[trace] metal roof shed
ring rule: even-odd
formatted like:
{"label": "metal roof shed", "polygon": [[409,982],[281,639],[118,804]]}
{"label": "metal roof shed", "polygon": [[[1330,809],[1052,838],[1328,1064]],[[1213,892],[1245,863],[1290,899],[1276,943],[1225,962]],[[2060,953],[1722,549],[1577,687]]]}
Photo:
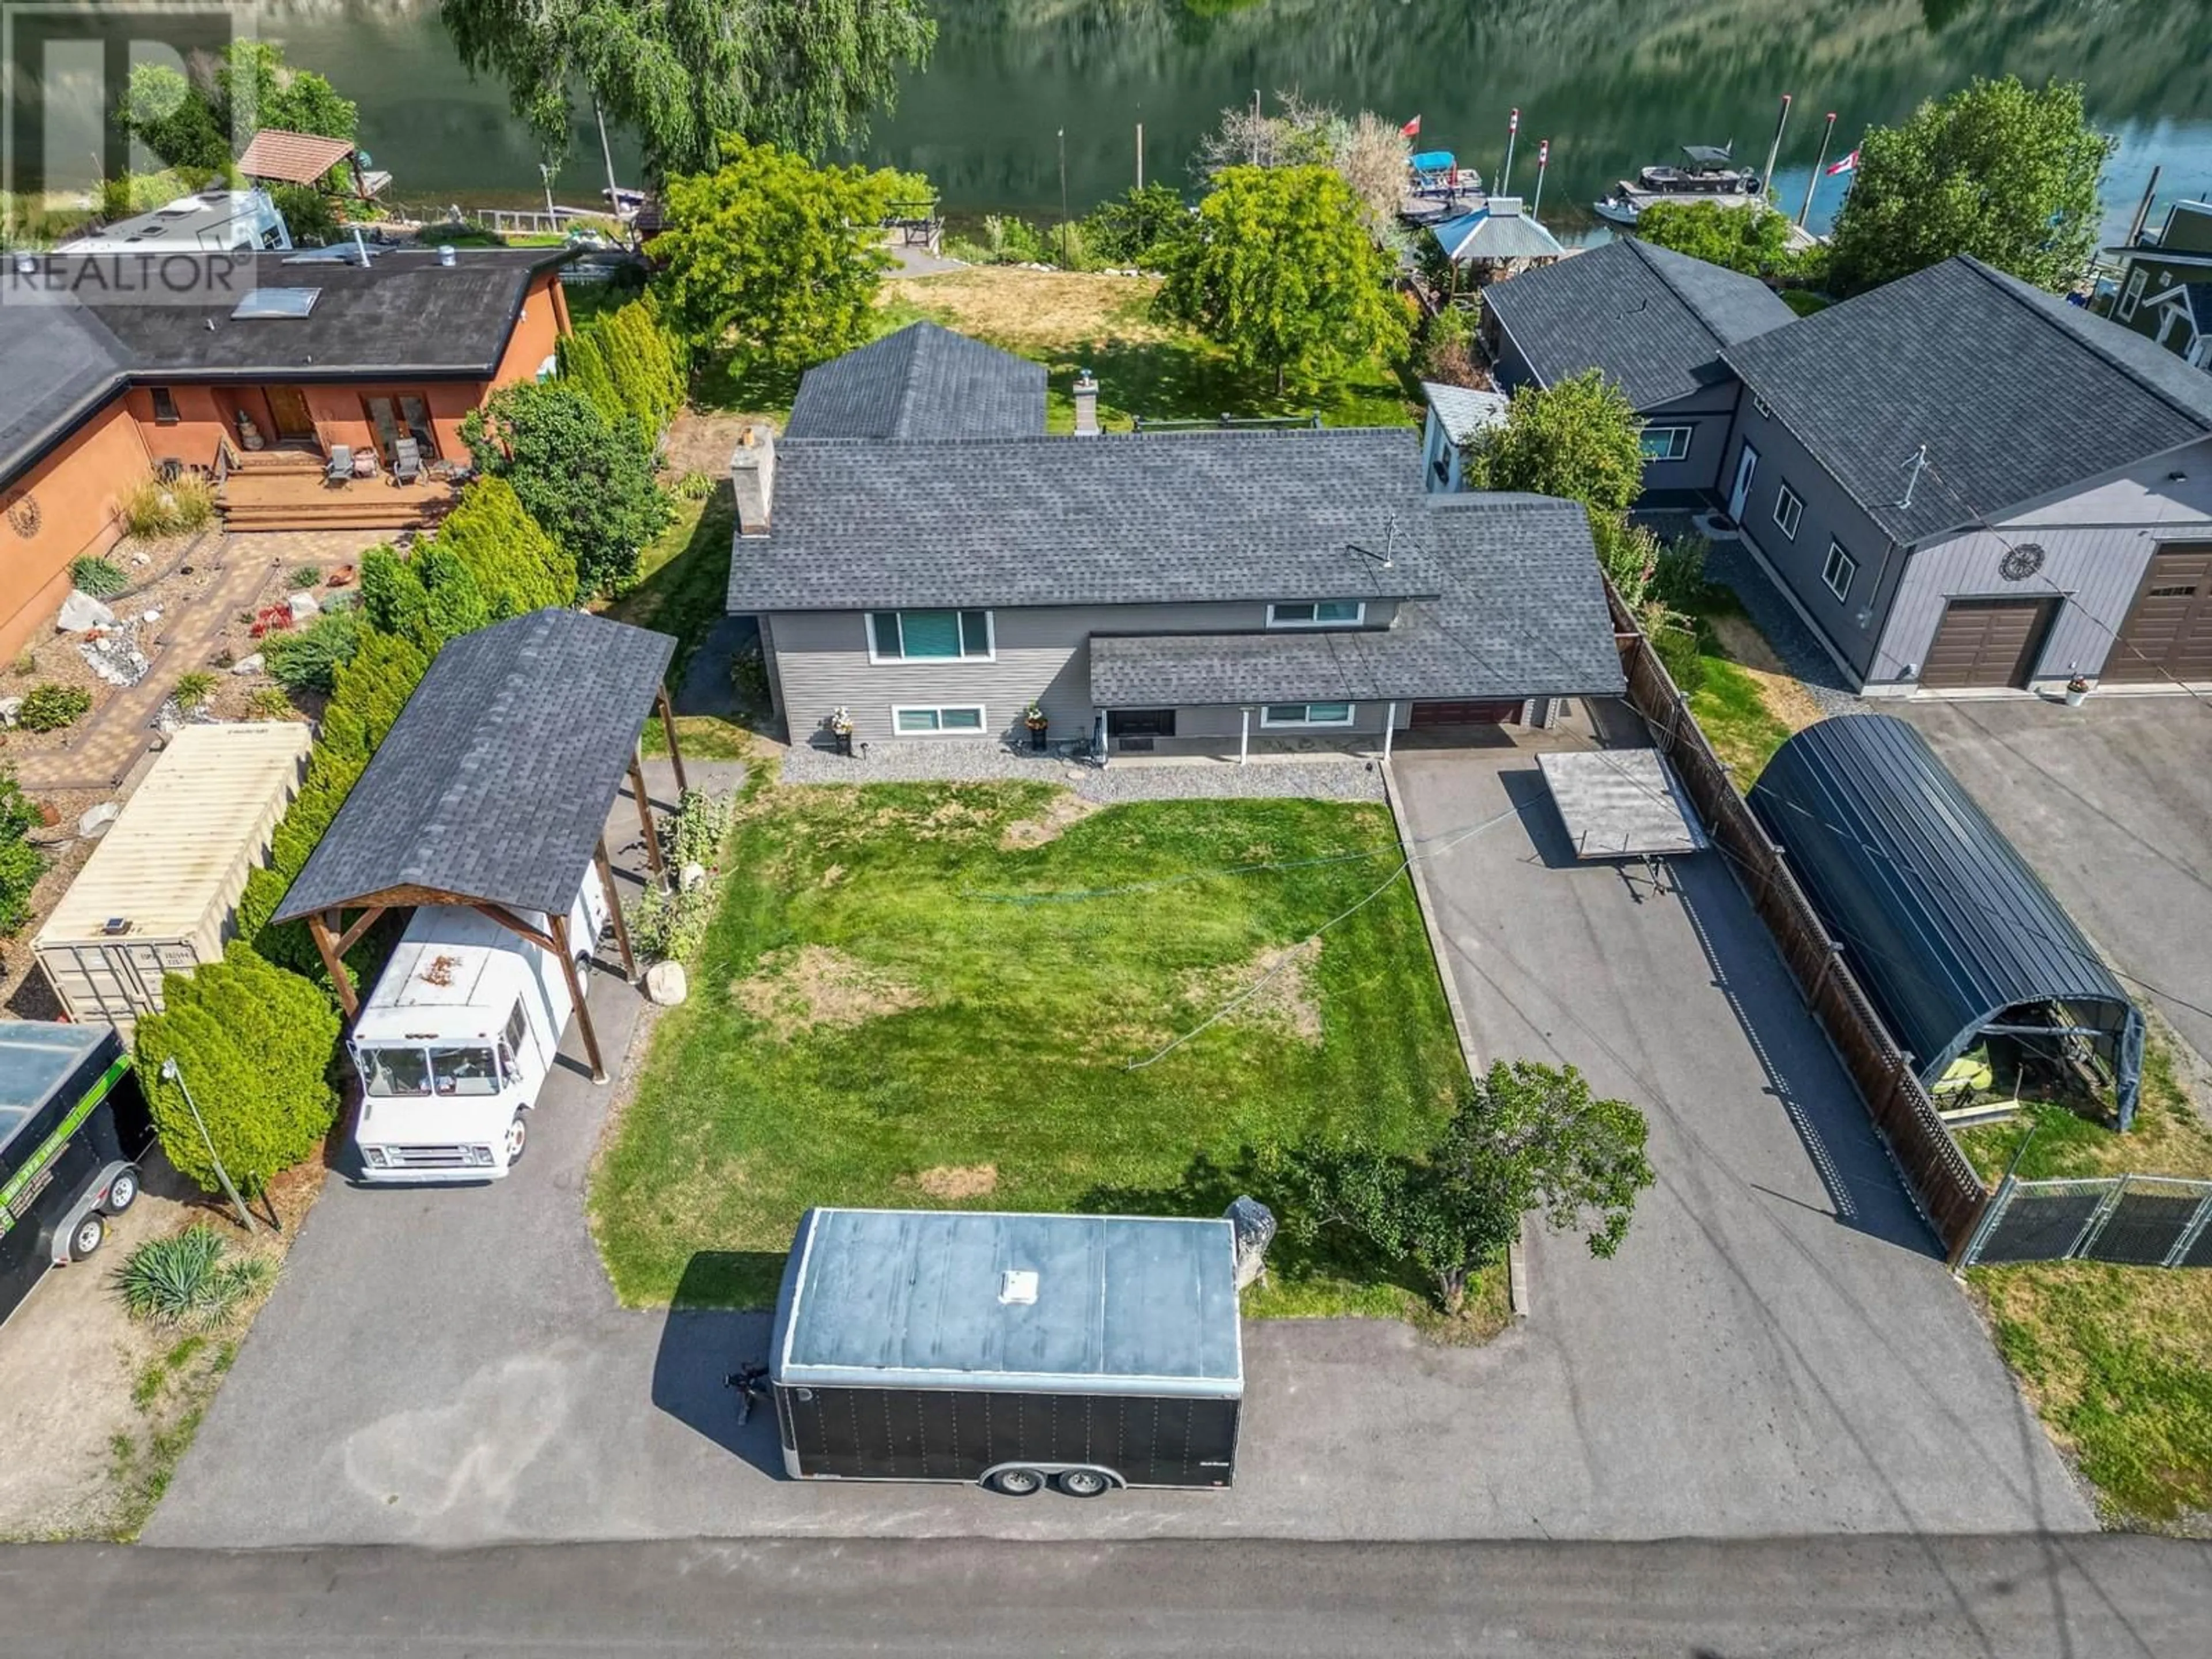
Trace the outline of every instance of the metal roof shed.
{"label": "metal roof shed", "polygon": [[2113,1075],[2122,1127],[2132,1121],[2140,1079],[2145,1026],[2131,999],[2049,890],[1910,725],[1886,714],[1851,714],[1826,720],[1791,738],[1769,763],[1748,799],[1925,1083],[1934,1085],[1958,1056],[1988,1035],[2037,1042],[2085,1040]]}
{"label": "metal roof shed", "polygon": [[[556,956],[562,966],[596,1079],[605,1072],[565,931],[579,872],[596,864],[628,970],[635,970],[605,844],[605,819],[627,771],[633,787],[649,861],[658,873],[661,858],[636,747],[645,719],[659,707],[680,789],[686,781],[663,678],[676,643],[669,636],[581,613],[549,607],[449,641],[431,665],[279,905],[276,920],[305,919],[349,1017],[359,1009],[342,957],[386,908],[433,904],[467,905]],[[363,912],[348,927],[345,910]]]}

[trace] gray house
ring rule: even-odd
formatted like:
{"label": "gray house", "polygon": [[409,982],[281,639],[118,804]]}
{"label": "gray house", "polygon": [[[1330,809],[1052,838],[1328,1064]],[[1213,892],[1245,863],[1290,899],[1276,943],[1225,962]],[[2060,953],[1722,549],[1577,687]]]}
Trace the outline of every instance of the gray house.
{"label": "gray house", "polygon": [[2186,200],[2171,204],[2163,226],[2126,246],[2104,250],[2107,257],[2120,260],[2121,273],[2111,313],[2116,322],[2152,340],[2197,367],[2212,371],[2212,201]]}
{"label": "gray house", "polygon": [[1724,349],[1793,322],[1794,313],[1762,282],[1628,237],[1486,288],[1480,334],[1499,386],[1509,392],[1528,384],[1547,386],[1595,368],[1621,386],[1646,422],[1644,434],[1646,498],[1716,489],[1737,398],[1735,380],[1721,360]]}
{"label": "gray house", "polygon": [[1925,689],[2057,688],[2073,678],[2157,686],[2212,681],[2212,378],[2147,338],[1963,256],[1728,348],[1723,357],[1741,386],[1724,461],[1728,508],[1765,572],[1855,681],[1869,694]]}
{"label": "gray house", "polygon": [[1033,365],[939,331],[906,331],[809,373],[784,436],[752,427],[732,459],[738,520],[728,609],[758,617],[776,706],[796,742],[822,742],[834,712],[845,710],[859,742],[1018,739],[1034,706],[1055,740],[1089,738],[1115,752],[1246,754],[1317,738],[1388,744],[1407,727],[1524,720],[1555,696],[1616,694],[1623,680],[1585,519],[1579,507],[1544,497],[1431,493],[1416,429],[1246,430],[1043,436],[1043,380]]}

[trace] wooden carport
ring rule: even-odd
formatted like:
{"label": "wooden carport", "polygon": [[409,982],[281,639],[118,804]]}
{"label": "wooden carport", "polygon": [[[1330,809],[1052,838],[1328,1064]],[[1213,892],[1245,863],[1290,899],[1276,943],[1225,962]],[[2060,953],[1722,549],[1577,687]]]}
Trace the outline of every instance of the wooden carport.
{"label": "wooden carport", "polygon": [[645,785],[639,741],[646,719],[659,713],[680,790],[686,781],[663,678],[675,645],[668,636],[574,611],[549,609],[495,624],[447,643],[429,668],[277,908],[276,920],[305,920],[349,1019],[359,1012],[359,999],[343,956],[387,909],[429,904],[466,906],[553,955],[561,963],[595,1081],[606,1076],[568,925],[580,872],[597,869],[628,976],[636,969],[605,842],[605,823],[625,775],[630,780],[650,869],[664,873],[658,835]]}

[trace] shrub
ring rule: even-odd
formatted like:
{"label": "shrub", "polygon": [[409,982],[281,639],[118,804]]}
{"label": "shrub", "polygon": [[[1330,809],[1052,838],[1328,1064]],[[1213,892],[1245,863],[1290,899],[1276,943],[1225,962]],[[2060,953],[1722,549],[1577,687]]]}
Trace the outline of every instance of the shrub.
{"label": "shrub", "polygon": [[17,678],[26,678],[37,671],[37,660],[35,652],[27,647],[18,653],[11,665],[11,671]]}
{"label": "shrub", "polygon": [[179,678],[172,694],[172,699],[180,710],[189,713],[204,706],[210,698],[220,682],[217,674],[205,670],[190,671]]}
{"label": "shrub", "polygon": [[287,691],[333,691],[337,671],[350,659],[359,647],[363,627],[361,617],[351,611],[319,616],[304,630],[270,633],[262,642],[267,671]]}
{"label": "shrub", "polygon": [[721,851],[735,815],[736,799],[733,795],[714,796],[696,789],[686,789],[679,799],[676,812],[663,822],[662,831],[669,864],[679,872],[686,865],[697,864],[711,872],[718,869]]}
{"label": "shrub", "polygon": [[1649,592],[1651,598],[1674,611],[1687,611],[1695,609],[1702,600],[1706,586],[1704,571],[1711,544],[1702,537],[1693,533],[1661,545],[1654,562]]}
{"label": "shrub", "polygon": [[256,689],[249,696],[246,706],[248,713],[257,720],[289,720],[300,713],[280,686],[263,686]]}
{"label": "shrub", "polygon": [[1655,603],[1645,605],[1641,619],[1647,639],[1681,695],[1693,697],[1704,685],[1707,671],[1694,625],[1689,620]]}
{"label": "shrub", "polygon": [[649,888],[632,908],[628,923],[635,951],[647,960],[683,960],[696,951],[714,913],[714,884],[709,881],[686,890]]}
{"label": "shrub", "polygon": [[1082,222],[1086,243],[1103,258],[1117,264],[1141,265],[1152,259],[1161,246],[1188,229],[1191,218],[1178,191],[1168,186],[1156,184],[1136,187],[1100,205]]}
{"label": "shrub", "polygon": [[92,706],[91,694],[85,690],[50,681],[39,684],[25,695],[17,723],[28,731],[41,732],[65,729],[85,714]]}
{"label": "shrub", "polygon": [[72,583],[76,590],[94,598],[106,599],[119,593],[129,586],[129,576],[121,568],[104,557],[86,556],[72,561],[70,570]]}
{"label": "shrub", "polygon": [[732,686],[741,702],[749,709],[765,713],[773,703],[763,647],[757,638],[747,641],[732,655],[731,675]]}
{"label": "shrub", "polygon": [[1050,256],[1047,236],[1039,228],[1018,216],[986,216],[982,222],[984,252],[990,262],[1005,264],[1047,263]]}
{"label": "shrub", "polygon": [[[164,980],[165,1010],[142,1018],[135,1038],[137,1065],[162,1148],[178,1171],[211,1193],[221,1186],[209,1144],[233,1182],[247,1197],[261,1193],[273,1176],[312,1155],[334,1120],[337,1100],[326,1075],[342,1026],[330,1000],[311,982],[263,959],[241,940],[233,940],[221,962],[204,963],[189,974],[170,973]],[[178,1085],[161,1078],[162,1063],[174,1057],[199,1115],[197,1121]]]}
{"label": "shrub", "polygon": [[203,528],[213,521],[216,511],[212,485],[198,475],[186,473],[168,483],[149,477],[135,486],[123,499],[122,515],[127,529],[133,536],[150,538],[177,534]]}
{"label": "shrub", "polygon": [[684,473],[674,487],[674,492],[679,498],[688,501],[702,501],[710,497],[719,484],[714,475],[701,470],[693,470]]}
{"label": "shrub", "polygon": [[295,591],[303,591],[318,586],[322,580],[322,572],[317,565],[304,563],[294,567],[287,574],[287,585]]}
{"label": "shrub", "polygon": [[337,242],[344,231],[330,198],[316,186],[292,184],[276,185],[271,192],[273,202],[283,216],[295,244],[308,246]]}
{"label": "shrub", "polygon": [[641,550],[666,527],[672,512],[653,477],[653,444],[646,428],[633,416],[612,425],[580,392],[557,382],[512,384],[494,394],[485,407],[469,412],[460,429],[478,465],[511,486],[522,507],[574,562],[579,583],[592,592],[618,592],[635,576]]}
{"label": "shrub", "polygon": [[206,1223],[197,1223],[179,1234],[148,1242],[132,1250],[115,1273],[116,1286],[130,1316],[171,1328],[203,1331],[221,1325],[249,1294],[266,1284],[274,1273],[273,1264],[265,1257],[233,1255],[227,1243]]}
{"label": "shrub", "polygon": [[38,807],[21,789],[11,769],[0,769],[0,934],[15,934],[29,920],[32,893],[48,865],[44,852],[24,839],[29,830],[41,821]]}

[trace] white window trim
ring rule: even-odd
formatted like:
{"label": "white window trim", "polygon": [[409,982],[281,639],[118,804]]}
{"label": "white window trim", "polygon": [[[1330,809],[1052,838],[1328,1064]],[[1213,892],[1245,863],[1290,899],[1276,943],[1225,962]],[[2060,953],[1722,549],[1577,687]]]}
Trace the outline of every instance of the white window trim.
{"label": "white window trim", "polygon": [[[1832,539],[1821,574],[1823,583],[1840,604],[1846,602],[1858,571],[1858,562],[1838,542]],[[1848,571],[1841,588],[1838,587],[1831,574],[1839,560]]]}
{"label": "white window trim", "polygon": [[[891,734],[894,738],[960,738],[988,737],[989,732],[988,708],[981,703],[955,702],[948,704],[915,705],[890,705]],[[939,725],[933,729],[920,731],[903,729],[900,724],[900,714],[910,712],[931,712],[938,716]],[[942,715],[948,709],[964,709],[973,708],[979,716],[977,726],[947,729],[943,723]]]}
{"label": "white window trim", "polygon": [[[1355,601],[1355,615],[1349,620],[1338,618],[1286,619],[1279,617],[1279,605],[1273,602],[1268,605],[1267,624],[1269,629],[1327,629],[1355,628],[1364,624],[1365,601]],[[1320,600],[1284,603],[1319,605],[1346,603],[1340,600]]]}
{"label": "white window trim", "polygon": [[[1779,483],[1773,513],[1774,522],[1787,539],[1794,542],[1801,527],[1804,504],[1802,499],[1784,481]],[[1784,499],[1796,507],[1796,515],[1794,521],[1785,520],[1784,514]]]}
{"label": "white window trim", "polygon": [[[1291,706],[1287,704],[1261,705],[1261,725],[1263,729],[1342,729],[1355,724],[1358,703],[1346,702],[1346,716],[1340,720],[1316,720],[1311,719],[1291,720],[1277,720],[1269,713],[1270,708]],[[1311,699],[1297,705],[1310,712],[1314,704]]]}
{"label": "white window trim", "polygon": [[2118,311],[2118,320],[2124,323],[2132,321],[2140,305],[2148,280],[2148,272],[2146,269],[2139,267],[2130,272],[2126,287],[2121,297]]}
{"label": "white window trim", "polygon": [[[1657,462],[1674,463],[1686,459],[1690,454],[1695,429],[1693,426],[1677,423],[1647,423],[1639,429],[1639,441],[1656,434],[1668,434],[1668,453],[1658,455],[1645,455],[1643,459],[1647,464]],[[1679,435],[1680,446],[1677,451],[1674,440]]]}
{"label": "white window trim", "polygon": [[1763,398],[1754,394],[1752,401],[1754,411],[1758,416],[1763,419],[1771,418],[1772,411],[1770,406]]}
{"label": "white window trim", "polygon": [[957,618],[963,611],[980,610],[985,617],[988,649],[983,654],[969,654],[964,652],[953,657],[915,657],[903,654],[903,623],[898,623],[902,653],[897,656],[880,655],[877,645],[876,618],[884,614],[897,618],[902,614],[900,609],[864,611],[864,634],[869,663],[872,665],[921,665],[995,662],[995,611],[978,606],[912,606],[906,609],[951,611],[956,617],[956,634],[958,630]]}

